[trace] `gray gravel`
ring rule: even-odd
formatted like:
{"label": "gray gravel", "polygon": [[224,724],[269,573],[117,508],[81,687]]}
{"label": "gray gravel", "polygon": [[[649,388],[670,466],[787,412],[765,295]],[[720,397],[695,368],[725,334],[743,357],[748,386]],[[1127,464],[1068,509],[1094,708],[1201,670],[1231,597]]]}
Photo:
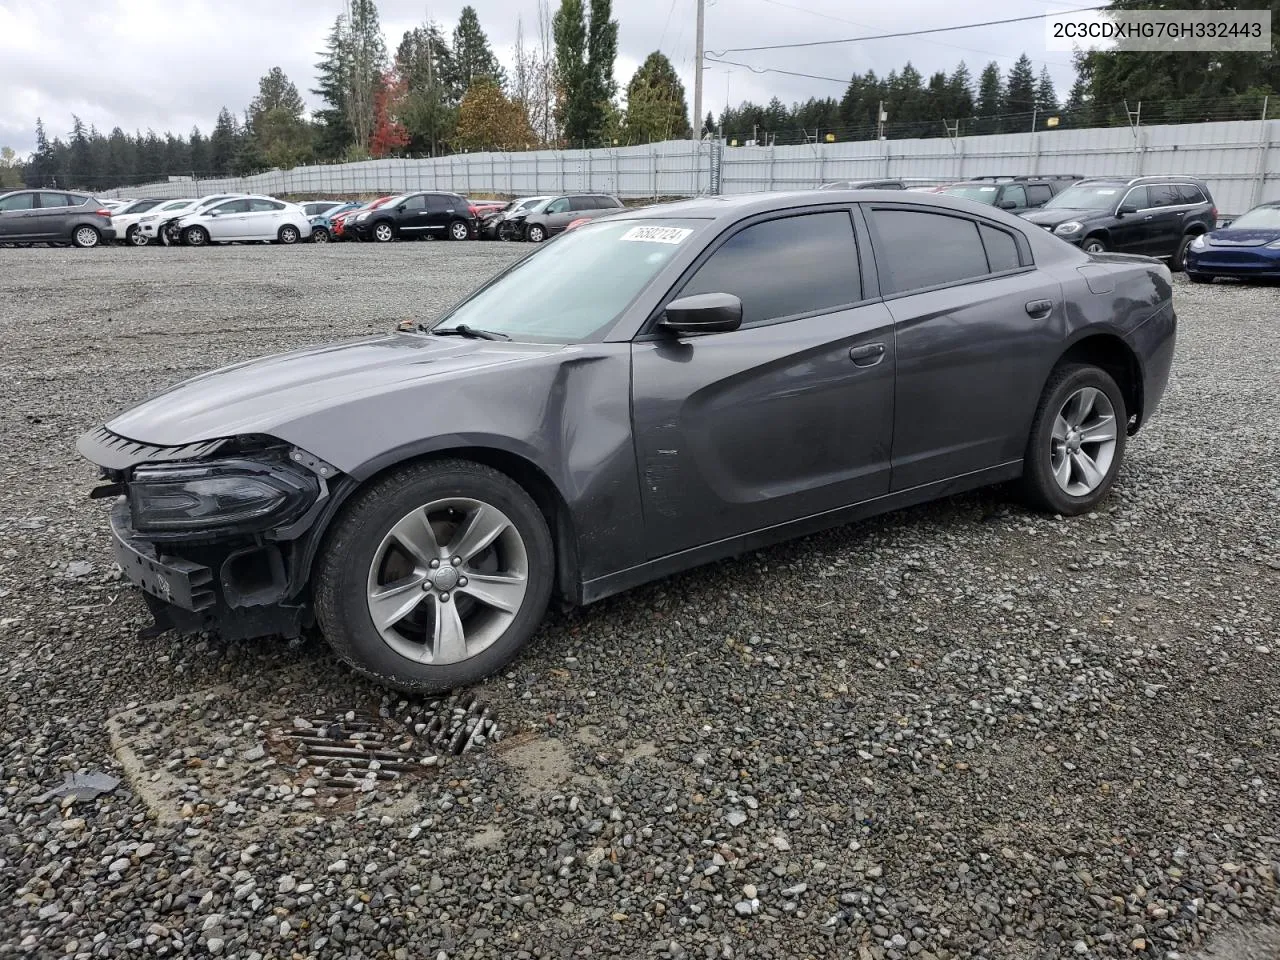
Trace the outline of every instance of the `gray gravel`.
{"label": "gray gravel", "polygon": [[[0,251],[0,357],[6,402],[0,410],[0,676],[7,705],[0,743],[0,955],[439,958],[484,957],[1274,957],[1280,874],[1280,297],[1275,287],[1177,285],[1182,326],[1174,379],[1158,417],[1131,446],[1117,489],[1100,514],[1071,521],[1030,514],[997,491],[965,496],[840,529],[648,586],[583,611],[554,616],[510,674],[476,688],[497,726],[474,750],[354,794],[330,794],[290,752],[286,733],[318,717],[375,716],[408,756],[419,742],[405,705],[343,671],[315,638],[295,644],[136,637],[148,620],[105,550],[105,508],[83,497],[93,477],[71,448],[76,435],[142,395],[211,366],[428,315],[525,249],[497,244]],[[112,773],[122,785],[97,799],[36,801],[72,771]]]}

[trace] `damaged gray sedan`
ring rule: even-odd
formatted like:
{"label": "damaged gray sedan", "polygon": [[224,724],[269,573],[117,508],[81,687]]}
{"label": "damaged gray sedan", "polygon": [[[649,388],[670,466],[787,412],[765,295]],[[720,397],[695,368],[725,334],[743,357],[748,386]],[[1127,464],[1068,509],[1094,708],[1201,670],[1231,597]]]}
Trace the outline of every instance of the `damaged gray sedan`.
{"label": "damaged gray sedan", "polygon": [[146,598],[160,629],[218,632],[227,637],[294,636],[316,624],[347,664],[405,691],[438,691],[474,681],[503,667],[533,635],[553,595],[579,605],[693,566],[851,520],[989,484],[1017,480],[1033,505],[1067,516],[1091,510],[1107,493],[1119,472],[1126,442],[1153,414],[1169,376],[1176,326],[1168,268],[1148,258],[1086,254],[1021,219],[950,198],[885,191],[827,191],[702,199],[624,212],[584,225],[507,269],[431,325],[254,360],[191,379],[148,400],[80,438],[78,450],[102,470],[117,561]]}

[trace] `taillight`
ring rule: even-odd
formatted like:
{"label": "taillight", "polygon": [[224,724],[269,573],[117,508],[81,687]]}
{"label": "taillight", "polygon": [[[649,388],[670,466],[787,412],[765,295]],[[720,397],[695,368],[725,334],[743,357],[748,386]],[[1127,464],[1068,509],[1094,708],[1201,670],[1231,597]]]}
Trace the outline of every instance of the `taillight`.
{"label": "taillight", "polygon": [[1216,206],[1211,208],[1210,213],[1211,219],[1211,223],[1216,227],[1217,222],[1218,218],[1218,212]]}
{"label": "taillight", "polygon": [[112,211],[108,209],[102,208],[95,211],[95,215],[105,217],[109,219],[112,215]]}

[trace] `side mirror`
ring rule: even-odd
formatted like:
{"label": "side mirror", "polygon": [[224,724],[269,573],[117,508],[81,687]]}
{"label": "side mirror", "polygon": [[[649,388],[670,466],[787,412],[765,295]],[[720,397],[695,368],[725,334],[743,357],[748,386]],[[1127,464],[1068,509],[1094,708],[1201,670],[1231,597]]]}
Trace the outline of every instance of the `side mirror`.
{"label": "side mirror", "polygon": [[1002,200],[999,204],[999,208],[1007,210],[1016,209],[1017,203],[1012,200]]}
{"label": "side mirror", "polygon": [[217,209],[208,211],[208,216],[212,217],[216,217],[220,216],[220,212]]}
{"label": "side mirror", "polygon": [[1117,211],[1117,216],[1123,216],[1136,213],[1139,209],[1136,204],[1126,203],[1120,206]]}
{"label": "side mirror", "polygon": [[683,297],[669,303],[659,324],[661,328],[680,334],[697,334],[732,331],[740,327],[742,320],[742,302],[737,296],[726,293],[709,293]]}

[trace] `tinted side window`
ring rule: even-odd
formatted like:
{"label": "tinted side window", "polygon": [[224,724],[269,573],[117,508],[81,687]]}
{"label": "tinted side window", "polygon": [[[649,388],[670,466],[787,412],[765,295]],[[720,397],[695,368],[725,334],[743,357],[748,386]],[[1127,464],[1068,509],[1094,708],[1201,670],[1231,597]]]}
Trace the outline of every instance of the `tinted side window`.
{"label": "tinted side window", "polygon": [[570,211],[570,198],[561,198],[554,201],[547,206],[543,212],[547,214],[558,214]]}
{"label": "tinted side window", "polygon": [[214,206],[209,212],[216,211],[220,215],[247,213],[250,208],[248,200],[233,200]]}
{"label": "tinted side window", "polygon": [[264,199],[254,199],[249,202],[251,212],[275,212],[283,209],[284,205],[278,202]]}
{"label": "tinted side window", "polygon": [[66,194],[46,192],[39,193],[39,206],[44,209],[65,207],[71,205],[70,200]]}
{"label": "tinted side window", "polygon": [[28,210],[34,208],[35,193],[23,193],[8,197],[0,201],[0,210],[7,211]]}
{"label": "tinted side window", "polygon": [[850,216],[843,212],[829,212],[790,217],[756,224],[734,234],[707,259],[680,291],[680,296],[716,292],[733,293],[743,301],[743,326],[836,307],[858,301],[861,297],[855,241]]}
{"label": "tinted side window", "polygon": [[1052,195],[1051,188],[1047,185],[1030,185],[1027,189],[1028,202],[1032,206],[1038,206],[1042,205],[1050,199]]}
{"label": "tinted side window", "polygon": [[1197,186],[1190,184],[1178,184],[1177,189],[1179,198],[1178,202],[1182,204],[1195,204],[1207,202],[1202,191]]}
{"label": "tinted side window", "polygon": [[988,262],[979,239],[977,223],[967,219],[917,211],[877,209],[871,215],[876,232],[876,261],[881,273],[883,292],[897,293],[981,277],[988,273]]}
{"label": "tinted side window", "polygon": [[1144,209],[1150,207],[1148,189],[1146,186],[1139,186],[1131,189],[1122,202],[1123,205],[1133,206],[1139,209]]}
{"label": "tinted side window", "polygon": [[574,197],[570,199],[570,210],[577,211],[593,210],[598,208],[595,198],[584,196]]}
{"label": "tinted side window", "polygon": [[1158,207],[1173,206],[1181,203],[1177,186],[1170,184],[1148,186],[1148,195],[1150,207]]}
{"label": "tinted side window", "polygon": [[455,207],[455,201],[447,195],[431,194],[424,197],[425,203],[425,209],[431,212],[441,213],[449,210]]}
{"label": "tinted side window", "polygon": [[1022,208],[1027,206],[1027,197],[1024,188],[1020,185],[1013,185],[1005,188],[1002,198],[1002,203],[1012,202],[1018,208]]}
{"label": "tinted side window", "polygon": [[415,211],[425,209],[426,205],[426,195],[416,195],[408,198],[402,205],[404,210],[409,211]]}
{"label": "tinted side window", "polygon": [[622,201],[616,197],[611,196],[597,197],[600,207],[605,208],[619,209],[624,207]]}
{"label": "tinted side window", "polygon": [[997,272],[1018,269],[1021,265],[1017,247],[1014,237],[1006,231],[980,224],[979,230],[986,253],[990,272]]}

